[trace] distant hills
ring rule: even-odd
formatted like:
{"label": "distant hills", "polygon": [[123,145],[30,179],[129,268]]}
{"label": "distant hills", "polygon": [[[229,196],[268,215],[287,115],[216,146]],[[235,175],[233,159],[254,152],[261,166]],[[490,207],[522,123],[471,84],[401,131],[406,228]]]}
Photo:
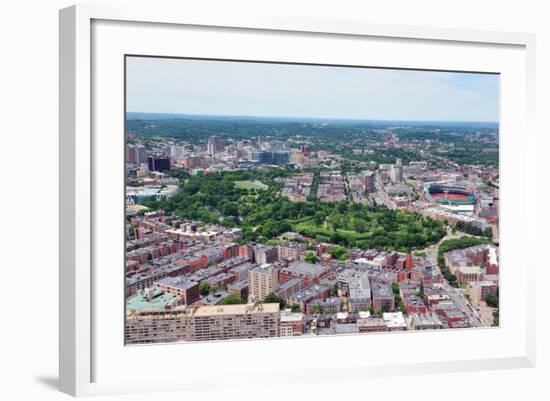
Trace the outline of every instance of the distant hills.
{"label": "distant hills", "polygon": [[145,120],[149,121],[158,120],[203,120],[226,121],[237,121],[274,122],[297,122],[322,123],[355,124],[359,123],[379,126],[384,125],[430,127],[450,127],[473,128],[498,129],[499,125],[498,122],[454,121],[418,121],[396,120],[379,120],[357,119],[314,118],[302,117],[279,117],[263,116],[209,115],[198,115],[188,114],[166,113],[127,112],[126,116],[128,120]]}

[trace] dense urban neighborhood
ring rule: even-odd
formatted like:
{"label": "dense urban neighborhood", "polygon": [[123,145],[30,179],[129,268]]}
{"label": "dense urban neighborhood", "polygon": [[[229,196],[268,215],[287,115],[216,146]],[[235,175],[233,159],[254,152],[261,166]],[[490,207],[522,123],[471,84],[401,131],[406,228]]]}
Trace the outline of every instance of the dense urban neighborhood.
{"label": "dense urban neighborhood", "polygon": [[498,124],[214,117],[128,113],[126,124],[126,189],[125,344],[323,335],[499,326],[499,215]]}

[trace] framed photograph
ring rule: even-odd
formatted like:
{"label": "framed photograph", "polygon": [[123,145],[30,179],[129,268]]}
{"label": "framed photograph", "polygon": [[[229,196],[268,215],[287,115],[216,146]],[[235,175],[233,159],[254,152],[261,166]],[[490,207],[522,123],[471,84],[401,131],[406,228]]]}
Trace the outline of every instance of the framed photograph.
{"label": "framed photograph", "polygon": [[[258,387],[280,379],[307,382],[394,375],[534,366],[534,358],[533,259],[528,232],[533,232],[536,211],[528,197],[534,183],[534,134],[532,130],[534,37],[526,34],[376,25],[366,23],[283,19],[233,20],[210,16],[91,6],[75,6],[60,11],[60,389],[73,395],[236,387],[244,375]],[[231,362],[232,369],[212,368],[216,354]]]}

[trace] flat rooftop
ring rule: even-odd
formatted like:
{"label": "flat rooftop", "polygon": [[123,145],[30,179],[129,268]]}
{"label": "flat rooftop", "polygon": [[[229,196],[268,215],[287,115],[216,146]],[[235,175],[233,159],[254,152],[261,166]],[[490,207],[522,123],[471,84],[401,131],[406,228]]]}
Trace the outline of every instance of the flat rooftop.
{"label": "flat rooftop", "polygon": [[183,276],[176,277],[165,277],[155,282],[167,286],[179,289],[187,290],[199,284],[197,282]]}
{"label": "flat rooftop", "polygon": [[295,285],[296,285],[303,281],[303,278],[293,278],[284,282],[278,287],[277,291],[285,290],[294,286]]}
{"label": "flat rooftop", "polygon": [[280,312],[280,321],[283,322],[296,322],[303,321],[304,317],[304,313],[298,312],[294,313],[289,310],[291,309],[286,309]]}
{"label": "flat rooftop", "polygon": [[237,281],[229,285],[228,284],[228,289],[241,289],[246,288],[250,285],[249,284],[247,279],[242,279],[244,280]]}
{"label": "flat rooftop", "polygon": [[183,300],[180,297],[163,291],[157,290],[152,290],[149,297],[145,292],[140,292],[136,295],[131,298],[127,301],[127,308],[135,310],[152,309],[163,309],[171,305],[177,304]]}
{"label": "flat rooftop", "polygon": [[394,312],[392,313],[383,313],[383,320],[385,321],[388,328],[397,327],[405,327],[407,326],[405,322],[403,314],[400,312]]}
{"label": "flat rooftop", "polygon": [[390,286],[384,284],[376,283],[376,284],[372,286],[372,294],[374,298],[393,298],[394,296],[392,290]]}
{"label": "flat rooftop", "polygon": [[287,270],[301,273],[307,276],[316,276],[320,274],[324,269],[322,265],[298,261],[292,261],[287,268]]}
{"label": "flat rooftop", "polygon": [[481,268],[478,266],[459,266],[457,269],[457,271],[459,271],[463,274],[481,274]]}
{"label": "flat rooftop", "polygon": [[279,303],[266,303],[262,304],[257,304],[251,307],[252,306],[244,304],[224,305],[219,305],[203,306],[199,307],[194,311],[193,316],[212,316],[235,315],[270,313],[279,313]]}

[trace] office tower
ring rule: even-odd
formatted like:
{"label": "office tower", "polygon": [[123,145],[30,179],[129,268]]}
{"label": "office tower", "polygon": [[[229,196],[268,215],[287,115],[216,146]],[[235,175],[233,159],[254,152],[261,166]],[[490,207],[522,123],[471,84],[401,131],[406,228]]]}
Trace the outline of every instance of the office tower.
{"label": "office tower", "polygon": [[148,157],[148,167],[150,171],[158,171],[160,172],[165,171],[169,171],[171,168],[171,161],[169,157],[161,156],[152,156]]}
{"label": "office tower", "polygon": [[207,146],[207,153],[211,156],[213,156],[223,150],[223,146],[222,142],[220,138],[216,136],[212,136],[208,139]]}

